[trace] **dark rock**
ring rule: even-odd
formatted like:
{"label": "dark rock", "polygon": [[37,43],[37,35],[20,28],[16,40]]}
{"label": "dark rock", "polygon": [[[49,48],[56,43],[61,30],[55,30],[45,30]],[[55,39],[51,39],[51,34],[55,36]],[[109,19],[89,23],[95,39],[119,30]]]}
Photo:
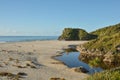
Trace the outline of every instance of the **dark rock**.
{"label": "dark rock", "polygon": [[50,78],[50,80],[66,80],[63,78]]}
{"label": "dark rock", "polygon": [[27,76],[27,74],[23,72],[19,72],[18,74],[17,72],[17,75],[22,76]]}
{"label": "dark rock", "polygon": [[116,46],[116,48],[119,52],[120,50],[120,45]]}
{"label": "dark rock", "polygon": [[88,70],[81,66],[76,68],[75,69],[76,72],[81,72],[85,73],[90,72]]}
{"label": "dark rock", "polygon": [[104,57],[103,61],[105,62],[109,62],[110,63],[114,62],[115,57],[114,56],[112,52],[108,52],[108,53],[104,55]]}

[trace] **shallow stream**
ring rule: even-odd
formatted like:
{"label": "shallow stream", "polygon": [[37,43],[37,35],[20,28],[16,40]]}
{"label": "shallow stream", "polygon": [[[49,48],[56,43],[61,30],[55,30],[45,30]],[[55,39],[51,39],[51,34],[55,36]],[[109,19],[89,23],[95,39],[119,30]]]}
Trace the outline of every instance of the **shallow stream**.
{"label": "shallow stream", "polygon": [[70,68],[78,67],[82,66],[83,67],[90,72],[87,73],[92,74],[93,74],[93,73],[102,71],[103,69],[99,67],[91,67],[86,63],[85,63],[79,59],[80,53],[78,52],[72,52],[66,53],[66,52],[61,55],[63,56],[56,56],[55,59],[56,59],[63,62],[65,64]]}

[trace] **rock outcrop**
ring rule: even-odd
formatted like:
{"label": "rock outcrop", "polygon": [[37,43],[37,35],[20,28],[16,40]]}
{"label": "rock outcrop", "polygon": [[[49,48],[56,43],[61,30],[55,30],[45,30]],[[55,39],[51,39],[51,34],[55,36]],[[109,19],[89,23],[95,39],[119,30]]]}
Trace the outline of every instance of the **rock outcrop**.
{"label": "rock outcrop", "polygon": [[88,70],[81,66],[76,68],[75,69],[76,72],[81,72],[85,73],[90,72]]}
{"label": "rock outcrop", "polygon": [[62,35],[60,36],[59,36],[58,40],[88,40],[96,38],[96,36],[94,35],[92,35],[86,32],[85,30],[77,28],[65,28],[63,31]]}

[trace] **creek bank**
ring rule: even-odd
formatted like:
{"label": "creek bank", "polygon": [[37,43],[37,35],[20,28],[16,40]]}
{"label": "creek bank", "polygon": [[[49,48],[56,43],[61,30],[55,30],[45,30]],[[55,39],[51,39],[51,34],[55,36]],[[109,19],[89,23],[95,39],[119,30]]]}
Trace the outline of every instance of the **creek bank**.
{"label": "creek bank", "polygon": [[[112,65],[111,68],[118,67],[119,65],[120,67],[120,62],[119,64],[120,60],[120,55],[118,54],[113,54],[115,53],[108,51],[110,52],[106,52],[102,50],[94,49],[90,50],[86,49],[83,45],[78,45],[80,46],[76,46],[76,50],[77,50],[82,54],[79,56],[80,60],[84,61],[88,63],[88,60],[85,59],[87,59],[92,60],[96,58],[99,58],[101,62],[100,65],[105,64],[106,66],[102,66],[102,67],[106,69],[106,68],[107,65]],[[119,50],[119,47],[116,48]],[[110,67],[107,67],[108,68],[110,68]]]}
{"label": "creek bank", "polygon": [[[54,55],[54,59],[55,59],[63,63],[65,64],[63,65],[65,65],[72,69],[76,72],[80,72],[90,74],[94,74],[95,72],[99,72],[103,70],[98,66],[99,67],[93,67],[89,66],[89,64],[83,62],[85,61],[81,61],[79,58],[80,54],[76,49],[76,47],[79,45],[68,45],[68,47],[63,49],[64,50],[60,51],[59,52],[55,57]],[[60,53],[61,52],[63,53]]]}

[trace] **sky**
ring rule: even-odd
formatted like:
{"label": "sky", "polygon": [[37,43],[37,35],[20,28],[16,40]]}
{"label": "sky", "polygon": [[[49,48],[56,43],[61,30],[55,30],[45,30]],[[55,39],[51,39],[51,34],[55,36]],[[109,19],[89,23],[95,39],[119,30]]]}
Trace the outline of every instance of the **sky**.
{"label": "sky", "polygon": [[89,32],[90,32],[103,27],[120,23],[120,0],[0,0],[0,36],[59,36],[64,28],[80,28],[84,29]]}

